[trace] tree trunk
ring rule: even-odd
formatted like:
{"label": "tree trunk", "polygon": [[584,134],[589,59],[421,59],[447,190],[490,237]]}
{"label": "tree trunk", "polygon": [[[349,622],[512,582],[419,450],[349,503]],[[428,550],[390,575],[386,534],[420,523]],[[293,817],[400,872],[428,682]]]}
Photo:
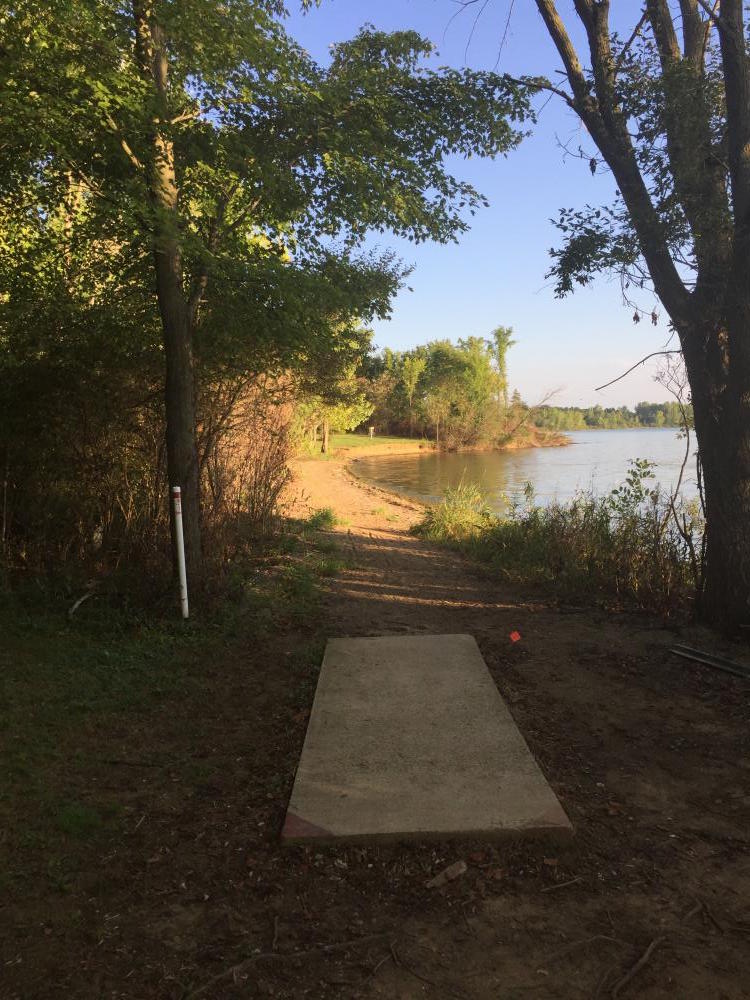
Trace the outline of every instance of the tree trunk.
{"label": "tree trunk", "polygon": [[[184,288],[174,146],[165,126],[169,118],[168,91],[168,63],[165,37],[161,26],[152,20],[145,4],[133,3],[138,54],[144,74],[153,86],[153,102],[156,113],[149,160],[146,165],[146,177],[153,214],[153,246],[158,304],[162,322],[165,359],[165,397],[168,486],[181,486],[185,553],[189,581],[198,582],[202,572],[200,509],[200,481],[196,429],[195,389],[190,308]],[[174,514],[170,503],[173,550],[175,546]]]}
{"label": "tree trunk", "polygon": [[[706,520],[706,542],[703,591],[699,598],[698,612],[701,618],[724,630],[735,631],[741,626],[750,624],[750,356],[745,357],[745,350],[732,356],[731,374],[720,384],[711,381],[709,363],[698,364],[688,349],[686,356],[703,479]],[[748,303],[739,302],[733,310],[732,324],[738,324],[741,336],[749,327],[750,295],[741,294],[740,298],[748,297]],[[708,342],[707,330],[701,330],[696,342]],[[738,341],[731,334],[718,340]],[[717,340],[714,328],[710,339]]]}
{"label": "tree trunk", "polygon": [[322,429],[322,442],[321,453],[325,454],[328,453],[329,447],[329,421],[326,419],[324,419]]}
{"label": "tree trunk", "polygon": [[[155,249],[158,300],[162,320],[166,371],[165,392],[167,463],[169,486],[181,486],[186,565],[191,582],[199,582],[202,570],[199,468],[196,433],[195,391],[191,331],[180,278],[181,270],[179,249],[168,245]],[[174,541],[173,511],[170,504],[170,515],[172,519],[172,536]]]}

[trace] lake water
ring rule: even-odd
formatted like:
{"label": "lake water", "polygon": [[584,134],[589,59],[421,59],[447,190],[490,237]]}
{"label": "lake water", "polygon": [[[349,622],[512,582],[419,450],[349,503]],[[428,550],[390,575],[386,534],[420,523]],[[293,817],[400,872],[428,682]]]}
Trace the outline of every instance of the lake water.
{"label": "lake water", "polygon": [[[505,497],[522,496],[525,483],[532,482],[539,503],[568,500],[579,490],[591,489],[602,495],[624,481],[630,459],[648,459],[656,463],[656,480],[669,490],[676,484],[685,452],[685,442],[675,429],[637,429],[581,431],[568,433],[571,445],[554,448],[536,448],[502,452],[434,453],[363,457],[354,462],[353,469],[359,477],[377,486],[427,501],[438,500],[446,488],[457,486],[462,481],[480,484],[491,506],[498,511],[505,509]],[[682,488],[684,497],[694,497],[697,491],[694,453],[696,445],[694,435],[691,439],[691,457],[686,468]]]}

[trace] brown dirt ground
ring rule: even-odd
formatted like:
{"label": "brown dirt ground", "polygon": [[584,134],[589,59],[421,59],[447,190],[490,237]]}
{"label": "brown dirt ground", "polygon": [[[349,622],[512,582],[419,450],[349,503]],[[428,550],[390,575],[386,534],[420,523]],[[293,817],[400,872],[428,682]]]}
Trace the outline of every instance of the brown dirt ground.
{"label": "brown dirt ground", "polygon": [[[408,533],[420,509],[357,482],[343,461],[296,463],[297,511],[332,506],[343,521],[332,533],[348,566],[328,583],[321,619],[306,630],[289,626],[254,649],[228,646],[225,660],[204,664],[212,695],[196,716],[173,701],[114,732],[87,734],[83,739],[106,740],[113,759],[134,762],[97,773],[128,806],[128,828],[71,872],[65,892],[44,894],[33,877],[25,901],[14,901],[15,927],[3,931],[0,997],[242,998],[529,998],[750,998],[750,710],[747,681],[675,659],[667,649],[676,639],[742,656],[712,635],[639,616],[557,605],[547,597],[499,582],[454,553],[426,544]],[[472,632],[516,721],[577,830],[565,844],[515,839],[494,844],[460,842],[341,848],[280,848],[278,837],[314,691],[315,673],[300,654],[317,636]],[[468,862],[468,872],[441,889],[425,889],[426,879],[459,858]]]}

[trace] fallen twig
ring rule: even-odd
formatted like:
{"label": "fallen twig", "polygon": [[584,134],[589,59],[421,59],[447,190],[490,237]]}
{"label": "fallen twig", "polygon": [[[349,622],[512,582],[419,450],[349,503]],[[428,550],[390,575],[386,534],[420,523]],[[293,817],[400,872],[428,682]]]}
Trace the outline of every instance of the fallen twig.
{"label": "fallen twig", "polygon": [[374,978],[381,967],[390,959],[392,959],[392,955],[390,951],[382,957],[368,974],[363,981],[363,985],[367,983],[370,979]]}
{"label": "fallen twig", "polygon": [[599,934],[573,943],[565,948],[549,956],[546,961],[547,963],[558,960],[577,950],[577,949],[601,940],[607,941],[615,943],[617,939],[611,936]]}
{"label": "fallen twig", "polygon": [[116,766],[141,767],[149,767],[160,768],[169,766],[169,763],[164,763],[145,761],[136,761],[113,758],[102,758],[100,763]]}
{"label": "fallen twig", "polygon": [[607,983],[612,973],[616,970],[617,966],[613,965],[605,969],[598,981],[594,995],[592,1000],[598,1000],[603,994]]}
{"label": "fallen twig", "polygon": [[394,943],[391,943],[391,952],[396,963],[396,964],[417,979],[426,984],[434,987],[438,985],[432,980],[422,975],[409,966],[402,958],[396,950]]}
{"label": "fallen twig", "polygon": [[84,595],[77,599],[69,609],[67,613],[68,618],[72,619],[79,607],[86,601],[96,594],[96,590],[90,590],[84,594]]}
{"label": "fallen twig", "polygon": [[291,961],[321,953],[326,953],[344,950],[367,943],[371,943],[389,936],[389,932],[383,932],[332,944],[317,946],[313,948],[292,952],[260,952],[246,958],[218,974],[197,989],[185,995],[184,1000],[190,1000],[203,994],[218,982],[237,975],[256,961],[281,959]]}
{"label": "fallen twig", "polygon": [[707,902],[703,901],[702,906],[703,911],[708,918],[721,933],[724,933],[724,927],[720,921],[716,918]]}
{"label": "fallen twig", "polygon": [[540,892],[549,892],[564,888],[583,881],[583,876],[579,876],[561,883],[557,883],[543,888]]}
{"label": "fallen twig", "polygon": [[679,656],[746,679],[750,679],[750,669],[747,665],[735,662],[724,657],[718,656],[678,644],[670,648],[670,652]]}
{"label": "fallen twig", "polygon": [[651,942],[646,950],[634,965],[630,968],[626,974],[613,985],[611,992],[611,997],[615,1000],[622,989],[643,969],[650,959],[654,951],[664,939],[663,937],[657,937]]}
{"label": "fallen twig", "polygon": [[694,916],[702,911],[703,905],[701,901],[696,901],[693,907],[681,918],[682,922],[686,922]]}

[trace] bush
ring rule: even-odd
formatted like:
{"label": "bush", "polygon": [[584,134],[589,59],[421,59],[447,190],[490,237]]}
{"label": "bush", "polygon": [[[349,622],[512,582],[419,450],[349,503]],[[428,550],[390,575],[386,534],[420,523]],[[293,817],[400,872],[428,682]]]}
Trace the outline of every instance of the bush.
{"label": "bush", "polygon": [[527,486],[525,503],[514,505],[506,517],[491,516],[477,488],[463,487],[446,493],[443,503],[429,511],[418,530],[426,536],[455,546],[490,564],[507,579],[553,586],[562,597],[577,601],[598,596],[614,596],[621,602],[670,615],[693,599],[700,582],[699,542],[703,523],[696,505],[678,501],[648,483],[653,476],[650,464],[638,459],[632,465],[625,482],[603,498],[590,493],[579,493],[569,504],[536,505],[531,487]]}
{"label": "bush", "polygon": [[199,447],[202,458],[202,501],[206,554],[213,560],[225,561],[251,540],[269,534],[291,475],[288,464],[293,450],[292,431],[293,408],[281,383],[276,381],[246,380],[233,387],[220,384],[202,397],[202,433],[199,438]]}
{"label": "bush", "polygon": [[305,523],[310,528],[316,530],[331,530],[337,525],[337,519],[333,508],[329,507],[317,509],[310,514]]}
{"label": "bush", "polygon": [[457,487],[445,490],[443,502],[429,509],[418,529],[419,533],[432,540],[463,543],[470,541],[483,534],[492,528],[496,520],[479,487],[474,484],[461,482]]}
{"label": "bush", "polygon": [[[20,386],[0,386],[0,435],[0,587],[20,586],[23,580],[47,578],[47,583],[71,593],[100,584],[113,593],[133,595],[139,602],[150,603],[170,586],[171,566],[164,424],[156,372],[146,371],[129,381],[115,372],[88,374],[72,368],[48,387],[26,419],[10,421],[11,414],[28,411]],[[201,386],[199,396],[199,454],[207,584],[224,578],[228,564],[252,541],[270,532],[290,475],[292,405],[286,388],[278,381],[223,376]],[[29,385],[41,387],[43,371]]]}

